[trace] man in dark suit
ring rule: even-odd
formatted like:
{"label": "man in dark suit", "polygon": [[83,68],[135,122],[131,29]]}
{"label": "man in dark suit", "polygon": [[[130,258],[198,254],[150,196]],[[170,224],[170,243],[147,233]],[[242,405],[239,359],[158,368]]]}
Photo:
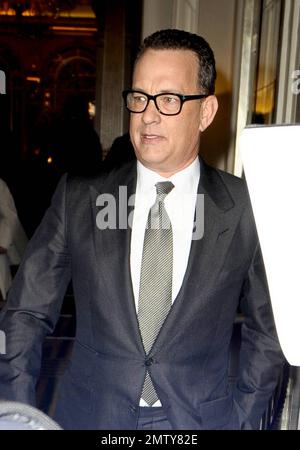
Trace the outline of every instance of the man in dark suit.
{"label": "man in dark suit", "polygon": [[[130,135],[139,162],[133,161],[107,174],[88,179],[63,176],[51,205],[28,247],[25,259],[15,279],[1,327],[6,332],[7,352],[0,360],[1,397],[35,404],[35,384],[40,370],[42,340],[55,326],[67,285],[72,276],[77,313],[76,339],[70,364],[62,380],[55,418],[63,428],[130,429],[226,429],[257,428],[276,385],[283,360],[275,332],[262,259],[246,187],[242,180],[208,166],[197,156],[201,133],[211,124],[218,108],[214,94],[215,70],[213,53],[203,38],[183,31],[163,29],[145,40],[134,67],[132,90],[123,93],[126,106],[131,112]],[[244,314],[239,371],[236,384],[232,387],[228,380],[231,335],[238,306]]]}

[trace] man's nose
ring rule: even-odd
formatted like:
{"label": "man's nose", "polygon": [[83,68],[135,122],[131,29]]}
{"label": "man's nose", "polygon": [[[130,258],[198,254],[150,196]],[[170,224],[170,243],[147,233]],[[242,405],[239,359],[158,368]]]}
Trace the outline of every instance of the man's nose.
{"label": "man's nose", "polygon": [[149,123],[156,122],[160,121],[161,117],[161,116],[157,108],[153,99],[152,99],[150,100],[149,100],[148,104],[145,110],[142,114],[143,114],[142,119],[145,123]]}

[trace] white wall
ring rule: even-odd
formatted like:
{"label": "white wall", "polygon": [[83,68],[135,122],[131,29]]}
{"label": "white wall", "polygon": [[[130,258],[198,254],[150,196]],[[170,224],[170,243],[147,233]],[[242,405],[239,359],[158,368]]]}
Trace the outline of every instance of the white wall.
{"label": "white wall", "polygon": [[143,38],[160,29],[171,28],[173,19],[173,6],[174,0],[144,0],[143,9],[142,37]]}
{"label": "white wall", "polygon": [[220,74],[217,86],[217,93],[226,92],[232,88],[232,72],[234,53],[234,41],[235,19],[236,0],[199,0],[199,20],[198,31],[210,44],[214,51],[216,61]]}
{"label": "white wall", "polygon": [[210,44],[215,54],[217,72],[216,93],[219,103],[219,109],[213,125],[203,135],[201,151],[206,161],[218,167],[232,172],[234,158],[232,154],[234,152],[235,132],[236,117],[235,102],[235,88],[238,83],[238,72],[235,67],[235,58],[239,56],[239,48],[237,45],[239,42],[237,29],[242,18],[238,15],[238,2],[240,8],[242,0],[199,0],[199,14],[198,33],[204,37]]}

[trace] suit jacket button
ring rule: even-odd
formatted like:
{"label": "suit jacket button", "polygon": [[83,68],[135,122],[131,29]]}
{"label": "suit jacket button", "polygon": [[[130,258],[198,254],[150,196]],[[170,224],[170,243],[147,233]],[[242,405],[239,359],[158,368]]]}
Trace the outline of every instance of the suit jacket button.
{"label": "suit jacket button", "polygon": [[151,366],[152,365],[154,361],[152,357],[148,358],[145,362],[146,367],[147,366]]}

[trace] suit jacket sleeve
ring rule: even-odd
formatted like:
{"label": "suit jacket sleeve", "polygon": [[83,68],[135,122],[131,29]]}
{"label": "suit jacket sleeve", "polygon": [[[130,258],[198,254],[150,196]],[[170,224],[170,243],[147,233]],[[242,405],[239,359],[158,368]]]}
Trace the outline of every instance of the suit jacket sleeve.
{"label": "suit jacket sleeve", "polygon": [[53,197],[52,202],[41,223],[27,247],[24,259],[18,271],[9,293],[7,304],[1,314],[0,328],[6,335],[6,353],[0,356],[0,394],[2,398],[9,399],[35,405],[35,386],[40,372],[42,345],[45,335],[52,332],[58,319],[63,298],[70,279],[70,259],[66,237],[66,175],[60,182]]}
{"label": "suit jacket sleeve", "polygon": [[266,410],[269,401],[277,385],[282,368],[285,361],[277,338],[271,306],[263,261],[260,248],[258,243],[253,256],[243,288],[241,303],[241,309],[245,318],[242,327],[239,373],[234,396],[241,419],[241,427],[259,428],[261,418]]}

